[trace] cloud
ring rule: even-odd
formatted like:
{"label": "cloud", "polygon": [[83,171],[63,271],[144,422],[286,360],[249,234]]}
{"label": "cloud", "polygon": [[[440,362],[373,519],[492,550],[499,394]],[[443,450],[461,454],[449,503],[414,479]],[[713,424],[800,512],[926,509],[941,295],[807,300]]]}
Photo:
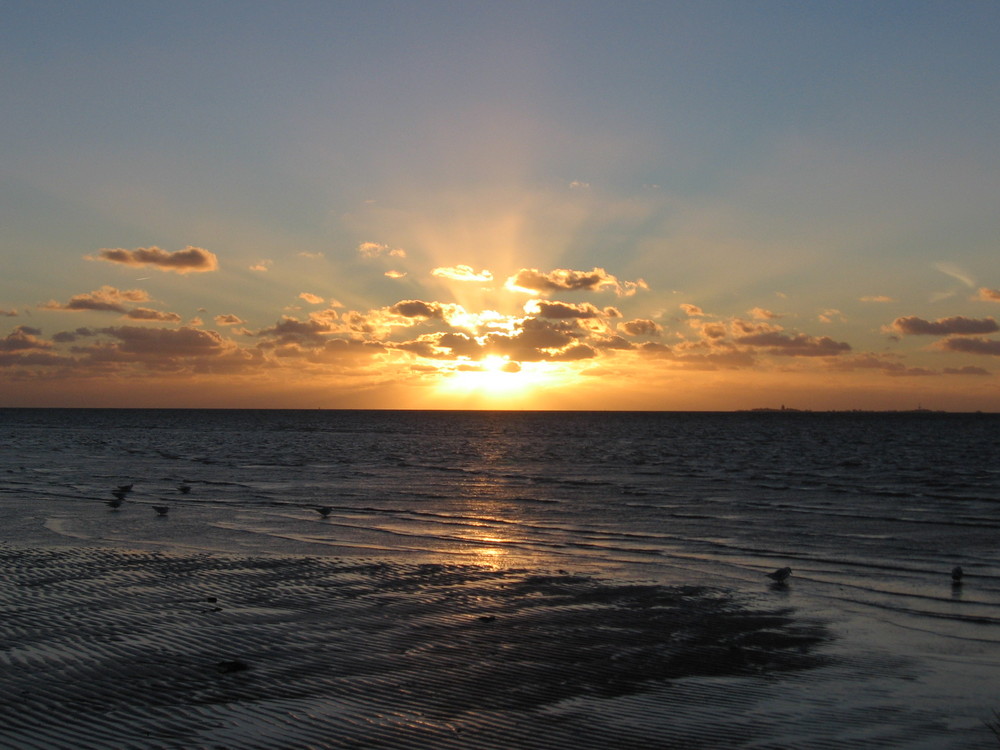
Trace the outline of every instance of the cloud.
{"label": "cloud", "polygon": [[97,332],[119,340],[119,351],[131,354],[156,358],[167,357],[190,357],[219,354],[228,348],[224,339],[216,332],[184,327],[177,329],[170,329],[127,326],[100,328]]}
{"label": "cloud", "polygon": [[615,307],[607,307],[602,310],[589,303],[574,304],[554,301],[548,302],[541,300],[532,300],[525,304],[524,309],[528,314],[545,318],[560,319],[575,318],[579,319],[609,317],[621,317],[621,313]]}
{"label": "cloud", "polygon": [[783,316],[766,309],[758,307],[754,307],[749,312],[750,316],[755,319],[762,320],[777,319]]}
{"label": "cloud", "polygon": [[284,316],[274,326],[256,331],[256,336],[275,340],[278,344],[302,344],[306,343],[315,344],[326,342],[328,335],[334,331],[330,324],[313,319],[302,321],[292,317]]}
{"label": "cloud", "polygon": [[939,342],[939,348],[947,351],[994,356],[1000,356],[1000,341],[980,338],[949,338]]}
{"label": "cloud", "polygon": [[0,341],[0,352],[17,352],[48,349],[52,347],[51,343],[38,338],[43,332],[39,329],[27,326],[19,326]]}
{"label": "cloud", "polygon": [[364,257],[369,258],[373,258],[386,256],[397,258],[406,258],[406,252],[401,248],[392,248],[388,245],[372,242],[362,242],[357,249],[358,253]]}
{"label": "cloud", "polygon": [[966,366],[959,368],[944,368],[943,373],[947,375],[960,375],[987,376],[991,374],[989,371],[983,368],[974,366]]}
{"label": "cloud", "polygon": [[324,298],[314,294],[307,292],[302,292],[297,296],[305,301],[310,304],[321,304],[324,302]]}
{"label": "cloud", "polygon": [[126,313],[128,309],[124,306],[123,302],[143,302],[149,300],[149,296],[145,291],[137,289],[129,290],[120,290],[114,287],[106,285],[95,291],[73,296],[68,302],[64,304],[51,300],[41,307],[45,309],[75,311],[105,311],[121,313]]}
{"label": "cloud", "polygon": [[9,310],[0,308],[0,317],[17,317],[18,313],[15,309]]}
{"label": "cloud", "polygon": [[267,272],[273,265],[273,260],[267,259],[263,259],[250,266],[249,265],[249,270],[260,272]]}
{"label": "cloud", "polygon": [[569,188],[575,190],[588,190],[592,185],[588,182],[574,180],[569,183]]}
{"label": "cloud", "polygon": [[831,308],[822,311],[818,316],[818,320],[823,323],[832,323],[836,321],[845,322],[848,320],[847,319],[840,310]]}
{"label": "cloud", "polygon": [[896,318],[887,330],[900,333],[904,335],[965,335],[997,332],[1000,328],[994,318],[974,319],[958,316],[930,321],[914,316]]}
{"label": "cloud", "polygon": [[217,270],[219,266],[217,256],[202,248],[188,246],[183,250],[168,252],[154,246],[147,248],[138,248],[134,250],[118,249],[101,249],[96,257],[85,256],[92,260],[102,260],[132,266],[151,266],[163,271],[170,271],[182,274],[194,272],[205,272]]}
{"label": "cloud", "polygon": [[893,298],[888,296],[882,295],[877,295],[875,296],[866,296],[859,298],[859,301],[865,302],[882,303],[887,303],[895,301]]}
{"label": "cloud", "polygon": [[400,279],[405,277],[408,273],[395,270],[389,270],[384,273],[385,277],[392,279]]}
{"label": "cloud", "polygon": [[389,312],[408,318],[435,319],[444,319],[445,311],[448,306],[435,302],[426,302],[418,300],[403,300],[388,308]]}
{"label": "cloud", "polygon": [[126,317],[130,319],[141,320],[148,320],[164,322],[173,322],[180,323],[182,319],[180,315],[172,312],[164,312],[142,307],[138,307],[130,310],[126,313]]}
{"label": "cloud", "polygon": [[621,282],[602,268],[594,268],[590,271],[578,271],[566,269],[556,269],[545,274],[537,269],[521,269],[514,275],[508,278],[505,285],[508,290],[519,292],[536,293],[548,293],[562,291],[590,291],[599,292],[609,288],[620,296],[630,296],[640,289],[648,289],[646,282],[641,279]]}
{"label": "cloud", "polygon": [[678,307],[685,312],[685,314],[691,317],[695,317],[704,316],[704,313],[700,307],[696,305],[687,303],[682,303]]}
{"label": "cloud", "polygon": [[940,262],[935,264],[935,268],[939,271],[959,281],[968,287],[973,288],[975,284],[970,275],[956,265],[951,263]]}
{"label": "cloud", "polygon": [[298,253],[298,256],[301,257],[311,259],[321,259],[325,256],[323,252],[318,252],[312,253],[303,251]]}
{"label": "cloud", "polygon": [[827,337],[812,337],[802,333],[791,335],[777,331],[770,331],[739,337],[734,340],[738,343],[767,349],[768,353],[779,356],[836,356],[851,350],[851,346],[845,342],[837,342]]}
{"label": "cloud", "polygon": [[983,301],[1000,302],[1000,290],[996,289],[991,289],[983,287],[978,290],[978,295],[976,299]]}
{"label": "cloud", "polygon": [[636,319],[619,324],[618,329],[628,335],[633,336],[639,336],[646,335],[659,337],[663,328],[653,321],[648,319]]}
{"label": "cloud", "polygon": [[430,272],[434,276],[457,281],[486,282],[494,280],[491,272],[484,269],[477,274],[472,267],[462,264],[452,267],[441,267],[435,268]]}
{"label": "cloud", "polygon": [[241,324],[245,324],[246,321],[233,314],[219,314],[214,317],[214,320],[217,325],[228,326]]}

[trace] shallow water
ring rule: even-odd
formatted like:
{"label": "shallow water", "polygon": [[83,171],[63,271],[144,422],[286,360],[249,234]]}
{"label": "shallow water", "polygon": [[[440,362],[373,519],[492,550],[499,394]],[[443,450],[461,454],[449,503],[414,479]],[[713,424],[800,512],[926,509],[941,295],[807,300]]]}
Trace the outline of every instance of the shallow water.
{"label": "shallow water", "polygon": [[[48,531],[69,537],[259,552],[399,556],[506,566],[554,565],[599,571],[626,569],[660,581],[696,573],[754,582],[767,570],[786,565],[817,594],[922,619],[920,627],[1000,640],[985,624],[1000,625],[1000,419],[996,415],[751,413],[724,414],[129,410],[1,410],[0,420],[0,498],[44,515]],[[118,511],[104,505],[117,485],[136,485]],[[952,587],[948,571],[957,564],[967,572],[962,587]],[[168,518],[155,517],[151,505],[169,505]],[[332,508],[325,519],[315,509]]]}

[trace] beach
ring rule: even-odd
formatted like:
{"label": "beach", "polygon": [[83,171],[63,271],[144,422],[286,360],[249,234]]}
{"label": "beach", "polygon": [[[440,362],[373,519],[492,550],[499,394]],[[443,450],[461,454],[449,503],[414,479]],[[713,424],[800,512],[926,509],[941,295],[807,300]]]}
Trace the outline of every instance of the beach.
{"label": "beach", "polygon": [[[717,418],[685,421],[683,441],[670,443],[666,417],[636,434],[608,446],[609,420],[601,417],[604,463],[590,471],[557,455],[577,456],[596,446],[588,429],[573,441],[564,436],[535,464],[526,459],[540,433],[529,418],[478,417],[453,438],[446,435],[458,418],[423,418],[420,436],[403,418],[357,417],[318,433],[319,417],[282,415],[248,433],[235,415],[201,418],[198,430],[183,431],[154,414],[114,417],[105,433],[41,421],[2,432],[6,463],[0,479],[0,747],[5,748],[785,748],[994,748],[998,742],[987,725],[1000,703],[1000,631],[989,486],[949,481],[949,497],[918,496],[906,476],[892,487],[863,480],[865,467],[836,456],[837,473],[804,461],[801,451],[785,466],[709,475],[694,458],[686,479],[676,456],[679,446],[700,454],[690,435],[712,427],[711,444],[739,431]],[[780,489],[776,476],[821,475],[830,490]],[[967,573],[960,585],[948,576],[957,549]],[[787,565],[792,575],[778,584],[764,574]],[[649,459],[654,449],[671,460],[669,473]],[[804,423],[768,426],[778,439]],[[946,472],[939,463],[920,485]]]}

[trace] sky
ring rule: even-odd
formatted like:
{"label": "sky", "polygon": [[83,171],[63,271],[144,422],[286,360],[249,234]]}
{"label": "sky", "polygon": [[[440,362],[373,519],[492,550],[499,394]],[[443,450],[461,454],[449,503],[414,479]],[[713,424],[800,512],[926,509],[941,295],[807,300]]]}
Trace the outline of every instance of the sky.
{"label": "sky", "polygon": [[3,5],[0,39],[0,406],[672,410],[726,410],[760,408],[1000,410],[1000,44],[1000,5],[992,0],[785,2],[483,1],[363,2],[33,2]]}

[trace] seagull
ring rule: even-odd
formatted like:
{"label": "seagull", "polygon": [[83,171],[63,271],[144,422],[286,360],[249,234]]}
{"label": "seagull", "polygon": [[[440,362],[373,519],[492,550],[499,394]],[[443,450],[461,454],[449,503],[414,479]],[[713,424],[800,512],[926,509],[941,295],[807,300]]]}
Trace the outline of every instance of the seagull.
{"label": "seagull", "polygon": [[122,493],[126,493],[131,492],[134,486],[134,482],[126,485],[121,485],[117,487],[117,491]]}
{"label": "seagull", "polygon": [[783,567],[765,575],[778,583],[783,583],[790,577],[792,570],[790,567]]}
{"label": "seagull", "polygon": [[111,494],[120,502],[124,500],[128,493],[124,491],[120,490],[114,490]]}
{"label": "seagull", "polygon": [[168,514],[169,508],[168,506],[152,506],[154,510],[158,516],[164,517]]}
{"label": "seagull", "polygon": [[187,494],[191,491],[191,486],[186,484],[182,484],[178,486],[179,492],[183,494]]}
{"label": "seagull", "polygon": [[112,509],[118,509],[121,505],[123,501],[122,497],[117,497],[111,500],[106,501],[107,505]]}
{"label": "seagull", "polygon": [[960,584],[962,579],[964,575],[964,572],[961,566],[955,566],[951,572],[951,577],[954,584]]}
{"label": "seagull", "polygon": [[332,507],[325,506],[316,508],[316,510],[323,518],[327,518],[332,511]]}

